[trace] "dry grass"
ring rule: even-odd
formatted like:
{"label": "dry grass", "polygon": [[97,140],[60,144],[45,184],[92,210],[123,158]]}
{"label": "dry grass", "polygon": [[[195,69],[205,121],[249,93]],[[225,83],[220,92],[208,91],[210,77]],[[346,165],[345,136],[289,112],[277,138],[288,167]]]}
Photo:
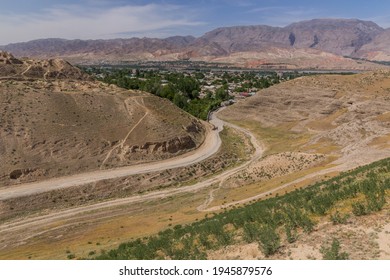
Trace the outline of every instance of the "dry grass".
{"label": "dry grass", "polygon": [[[230,187],[222,188],[215,193],[215,200],[208,206],[210,207],[222,205],[247,199],[256,196],[262,196],[262,199],[284,194],[303,187],[308,186],[322,180],[338,175],[340,172],[331,172],[321,175],[305,178],[304,177],[317,172],[325,170],[330,167],[333,167],[330,165],[325,166],[320,166],[311,168],[290,174],[266,180],[260,183],[259,182],[237,187]],[[282,186],[284,187],[278,191],[274,190]]]}
{"label": "dry grass", "polygon": [[373,139],[370,143],[370,146],[376,147],[378,149],[389,149],[390,147],[390,135],[384,135],[386,136],[377,137]]}
{"label": "dry grass", "polygon": [[27,240],[26,244],[20,244],[16,247],[11,246],[7,248],[2,249],[0,253],[0,259],[27,259],[30,255],[32,259],[66,259],[69,251],[75,254],[76,258],[87,257],[89,252],[95,250],[105,250],[116,247],[121,243],[133,239],[153,234],[178,224],[183,224],[191,222],[204,217],[204,213],[196,211],[196,207],[201,203],[207,190],[201,192],[184,194],[159,200],[158,205],[154,202],[135,204],[114,208],[110,210],[110,216],[100,211],[85,214],[75,218],[73,224],[68,222],[62,227],[54,229],[62,223],[51,224],[47,226],[48,231],[37,236]]}
{"label": "dry grass", "polygon": [[317,120],[311,121],[307,123],[306,127],[312,130],[326,131],[329,130],[336,128],[337,126],[338,125],[333,122],[338,118],[348,112],[347,108],[343,108],[328,116],[319,120]]}
{"label": "dry grass", "polygon": [[302,146],[310,139],[310,135],[305,133],[304,134],[291,131],[291,128],[296,125],[295,123],[287,124],[280,125],[275,127],[269,127],[263,126],[256,121],[248,120],[244,120],[240,121],[236,120],[231,122],[245,128],[252,132],[261,143],[265,145],[265,151],[264,155],[267,155],[285,152],[296,152],[301,151]]}

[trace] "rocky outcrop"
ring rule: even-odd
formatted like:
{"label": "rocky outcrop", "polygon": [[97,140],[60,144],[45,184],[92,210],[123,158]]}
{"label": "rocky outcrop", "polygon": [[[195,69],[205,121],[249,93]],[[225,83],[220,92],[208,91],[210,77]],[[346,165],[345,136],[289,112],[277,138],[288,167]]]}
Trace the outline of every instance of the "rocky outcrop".
{"label": "rocky outcrop", "polygon": [[196,148],[196,144],[192,138],[189,135],[181,137],[176,137],[168,141],[160,142],[148,142],[141,146],[135,145],[129,148],[129,153],[154,153],[158,154],[165,153],[175,154],[181,151],[190,150]]}
{"label": "rocky outcrop", "polygon": [[73,66],[69,63],[62,59],[35,60],[31,59],[23,59],[21,60],[17,59],[11,54],[7,52],[0,52],[0,77],[4,77],[18,79],[61,79],[84,80],[90,80],[92,79],[78,68]]}
{"label": "rocky outcrop", "polygon": [[0,65],[8,65],[19,64],[23,64],[23,62],[17,59],[10,53],[6,52],[1,52],[0,50]]}

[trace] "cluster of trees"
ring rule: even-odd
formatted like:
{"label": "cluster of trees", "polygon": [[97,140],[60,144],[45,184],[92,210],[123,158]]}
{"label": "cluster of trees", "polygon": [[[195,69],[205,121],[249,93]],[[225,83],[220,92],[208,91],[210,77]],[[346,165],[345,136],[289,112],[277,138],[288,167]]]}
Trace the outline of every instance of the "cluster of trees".
{"label": "cluster of trees", "polygon": [[[319,182],[312,186],[238,208],[232,209],[197,222],[183,226],[179,225],[161,232],[157,235],[122,244],[116,249],[101,254],[97,259],[162,259],[166,258],[177,259],[203,259],[207,257],[207,251],[214,250],[239,242],[257,242],[265,255],[269,256],[277,252],[281,244],[282,234],[290,244],[294,242],[299,238],[299,232],[311,233],[315,225],[315,217],[330,215],[335,209],[338,202],[349,200],[356,201],[361,206],[353,206],[351,215],[362,215],[381,210],[386,202],[386,193],[390,188],[390,159],[386,159],[367,166],[359,168],[324,182]],[[347,254],[339,252],[339,244],[335,240],[330,248],[322,248],[324,258],[348,258]],[[343,221],[338,212],[330,218],[336,221]],[[365,209],[357,211],[356,207]]]}
{"label": "cluster of trees", "polygon": [[127,89],[140,90],[148,92],[171,101],[178,107],[203,120],[207,119],[208,112],[219,106],[221,102],[230,98],[226,86],[223,86],[218,89],[215,95],[208,95],[204,98],[200,99],[199,96],[201,88],[199,80],[205,76],[201,73],[197,73],[194,77],[182,74],[184,73],[173,72],[162,75],[157,71],[141,71],[137,70],[134,76],[129,76],[129,69],[119,69],[105,74],[102,80],[107,83],[114,84]]}
{"label": "cluster of trees", "polygon": [[[209,111],[214,109],[220,105],[222,101],[228,100],[232,98],[229,94],[229,85],[237,85],[234,90],[236,92],[246,92],[266,88],[280,82],[281,78],[274,72],[265,72],[260,74],[257,72],[228,72],[214,73],[211,80],[206,81],[206,75],[202,72],[194,72],[190,74],[185,74],[180,72],[174,71],[144,70],[128,68],[114,68],[110,69],[98,68],[85,68],[84,70],[91,74],[95,74],[100,80],[110,84],[115,84],[122,88],[145,91],[170,100],[178,107],[201,119],[206,119]],[[201,90],[201,86],[209,83],[216,87],[215,91],[207,93],[205,97],[199,98]]]}

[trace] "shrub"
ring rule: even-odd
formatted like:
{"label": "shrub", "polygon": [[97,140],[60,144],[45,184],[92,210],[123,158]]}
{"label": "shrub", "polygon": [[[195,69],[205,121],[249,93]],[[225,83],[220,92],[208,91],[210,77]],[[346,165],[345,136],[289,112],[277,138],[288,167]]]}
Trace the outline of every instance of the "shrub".
{"label": "shrub", "polygon": [[336,213],[331,215],[331,217],[330,218],[334,225],[339,224],[346,224],[348,217],[349,219],[349,214],[341,215],[339,211],[336,211]]}
{"label": "shrub", "polygon": [[334,238],[330,247],[322,246],[320,250],[320,251],[322,254],[324,260],[347,260],[349,257],[348,253],[344,252],[340,252],[340,242],[335,238]]}
{"label": "shrub", "polygon": [[276,231],[276,229],[271,227],[267,225],[260,227],[259,238],[260,246],[262,251],[266,257],[267,257],[275,253],[279,249],[280,245],[280,238]]}
{"label": "shrub", "polygon": [[368,214],[367,208],[366,207],[363,203],[359,202],[352,204],[352,211],[354,215],[359,216],[365,215]]}

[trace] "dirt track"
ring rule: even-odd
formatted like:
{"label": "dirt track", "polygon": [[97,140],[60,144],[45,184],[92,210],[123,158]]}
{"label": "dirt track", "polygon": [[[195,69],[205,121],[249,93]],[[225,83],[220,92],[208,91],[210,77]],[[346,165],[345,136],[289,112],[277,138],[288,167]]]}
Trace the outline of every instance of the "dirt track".
{"label": "dirt track", "polygon": [[204,160],[217,152],[221,144],[221,140],[218,132],[222,130],[223,122],[214,117],[210,122],[218,128],[218,130],[213,130],[207,125],[206,138],[202,145],[197,149],[193,151],[177,157],[165,160],[137,165],[125,167],[106,170],[100,170],[52,179],[44,181],[18,185],[1,189],[0,190],[0,201],[18,197],[25,196],[70,187],[91,183],[107,179],[117,178],[132,175],[160,171],[180,167],[185,167]]}
{"label": "dirt track", "polygon": [[[123,206],[149,201],[161,199],[180,194],[189,193],[194,193],[216,184],[222,185],[225,180],[246,168],[253,162],[259,159],[263,153],[263,148],[252,133],[240,127],[225,122],[213,116],[211,123],[219,129],[213,130],[209,128],[205,142],[199,149],[183,156],[159,162],[124,168],[92,172],[73,176],[50,180],[40,183],[40,187],[37,192],[68,187],[89,182],[95,182],[102,179],[113,178],[134,174],[162,170],[175,167],[184,166],[201,161],[218,151],[221,141],[218,135],[224,125],[229,126],[242,132],[249,137],[255,150],[250,160],[239,166],[221,173],[199,183],[178,188],[155,191],[145,194],[107,201],[85,206],[77,207],[34,217],[20,218],[4,223],[0,227],[0,235],[4,238],[0,245],[0,249],[25,243],[28,239],[56,230],[79,224],[81,220],[86,221],[97,221],[112,217],[125,210],[119,210]],[[280,190],[300,181],[334,171],[342,171],[350,169],[370,159],[360,153],[359,160],[345,159],[337,166],[316,172],[272,190],[272,192]],[[200,212],[217,211],[230,206],[243,203],[266,196],[269,193],[262,193],[246,199],[222,206],[208,207],[214,199],[213,195],[216,189],[212,189],[203,204],[197,207]],[[32,188],[37,184],[29,184],[14,187],[15,191],[7,190],[0,190],[1,200],[4,194],[12,197],[36,193]],[[389,156],[383,153],[382,157]]]}
{"label": "dirt track", "polygon": [[[83,213],[99,210],[109,209],[113,207],[150,200],[158,199],[182,193],[191,192],[195,192],[214,184],[222,182],[229,177],[245,168],[251,163],[259,159],[262,155],[263,149],[254,136],[250,132],[246,130],[231,124],[225,123],[213,115],[210,122],[219,129],[213,130],[209,130],[205,143],[197,150],[191,154],[157,163],[146,164],[126,168],[86,173],[78,175],[45,181],[40,183],[28,184],[20,186],[11,190],[1,190],[1,199],[6,199],[3,197],[14,197],[56,189],[69,187],[74,185],[97,181],[102,179],[113,178],[134,174],[162,170],[175,167],[184,166],[203,160],[217,151],[221,143],[219,136],[219,132],[223,130],[223,125],[227,125],[241,131],[250,137],[255,150],[250,160],[243,164],[211,178],[193,185],[186,186],[176,189],[172,189],[157,191],[142,195],[137,195],[125,198],[112,200],[100,203],[65,210],[41,216],[14,221],[0,225],[0,233],[4,234],[28,228],[29,231],[43,227],[55,221],[72,221],[78,218]],[[200,211],[207,207],[207,203],[202,207],[198,207]],[[38,188],[37,190],[32,188]]]}

